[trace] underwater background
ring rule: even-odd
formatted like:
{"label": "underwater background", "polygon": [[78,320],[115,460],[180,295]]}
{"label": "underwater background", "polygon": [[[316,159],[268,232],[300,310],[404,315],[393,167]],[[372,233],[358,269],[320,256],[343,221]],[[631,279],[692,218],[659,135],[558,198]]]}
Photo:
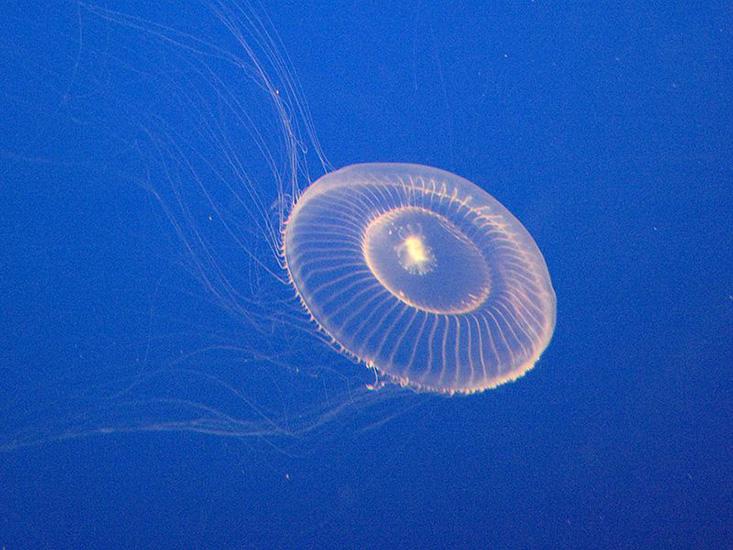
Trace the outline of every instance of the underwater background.
{"label": "underwater background", "polygon": [[[730,3],[380,2],[162,3],[7,1],[0,5],[0,548],[589,548],[730,548],[733,537],[733,146],[733,14]],[[515,382],[472,397],[436,397],[388,387],[371,391],[376,376],[330,348],[300,312],[291,288],[276,281],[277,257],[262,235],[277,225],[290,197],[276,195],[278,180],[287,193],[290,154],[301,189],[328,170],[359,162],[394,161],[427,164],[455,172],[482,186],[523,222],[544,254],[557,296],[557,324],[553,340],[534,369]],[[265,73],[295,86],[263,94],[257,75],[241,44],[252,45]],[[253,209],[236,176],[246,172],[265,201]],[[288,113],[273,109],[282,92]],[[255,131],[263,140],[238,141]]]}

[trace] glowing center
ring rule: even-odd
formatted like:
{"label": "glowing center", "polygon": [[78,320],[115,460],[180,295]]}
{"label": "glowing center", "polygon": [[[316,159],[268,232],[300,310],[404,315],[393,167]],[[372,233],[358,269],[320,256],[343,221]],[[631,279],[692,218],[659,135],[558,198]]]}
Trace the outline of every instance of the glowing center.
{"label": "glowing center", "polygon": [[435,259],[430,248],[424,242],[421,236],[415,235],[409,235],[399,244],[395,248],[399,259],[400,265],[410,273],[415,274],[423,275],[433,270],[435,266]]}

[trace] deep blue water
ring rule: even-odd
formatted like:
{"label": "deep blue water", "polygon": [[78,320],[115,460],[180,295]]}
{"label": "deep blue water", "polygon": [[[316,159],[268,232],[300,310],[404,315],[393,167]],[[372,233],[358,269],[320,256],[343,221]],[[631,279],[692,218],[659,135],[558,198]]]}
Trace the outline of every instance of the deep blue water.
{"label": "deep blue water", "polygon": [[[209,12],[218,4],[120,2],[111,14],[106,3],[7,2],[0,9],[0,546],[7,548],[305,548],[309,547],[624,548],[725,548],[733,540],[733,280],[732,15],[727,2],[696,5],[451,2],[279,2],[255,8],[274,43],[269,51],[240,16],[229,30]],[[441,398],[389,389],[367,392],[373,376],[323,344],[297,309],[290,290],[265,271],[278,265],[257,223],[277,222],[276,179],[247,130],[256,129],[280,174],[287,174],[287,152],[297,152],[301,187],[325,171],[304,120],[311,120],[329,167],[374,161],[416,162],[445,168],[480,184],[523,221],[545,256],[558,298],[557,328],[552,342],[535,369],[519,381],[476,396]],[[288,145],[271,97],[249,79],[237,30],[281,91],[300,146]],[[246,172],[265,202],[253,212],[240,177]],[[285,73],[300,87],[297,101],[280,79]],[[279,73],[272,61],[286,55],[292,65]]]}

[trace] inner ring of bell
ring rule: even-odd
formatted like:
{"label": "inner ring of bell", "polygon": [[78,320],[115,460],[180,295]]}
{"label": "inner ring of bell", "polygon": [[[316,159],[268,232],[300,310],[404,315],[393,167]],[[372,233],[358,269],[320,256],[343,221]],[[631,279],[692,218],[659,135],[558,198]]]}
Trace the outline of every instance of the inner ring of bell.
{"label": "inner ring of bell", "polygon": [[491,293],[491,270],[482,252],[457,225],[446,217],[423,207],[406,206],[393,209],[381,214],[370,221],[363,233],[363,257],[370,271],[381,285],[401,301],[411,307],[428,312],[440,314],[461,314],[473,311],[481,307]]}

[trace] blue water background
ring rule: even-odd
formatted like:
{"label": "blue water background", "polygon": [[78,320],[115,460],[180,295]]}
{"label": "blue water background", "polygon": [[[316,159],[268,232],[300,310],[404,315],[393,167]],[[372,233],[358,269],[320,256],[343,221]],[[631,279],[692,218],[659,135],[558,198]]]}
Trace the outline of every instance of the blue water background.
{"label": "blue water background", "polygon": [[[345,2],[277,2],[265,8],[292,62],[325,153],[334,167],[368,161],[405,161],[439,166],[478,182],[523,221],[544,253],[559,300],[555,338],[535,369],[520,381],[472,398],[393,398],[373,411],[360,399],[334,422],[294,443],[268,437],[219,437],[179,431],[118,433],[53,441],[59,430],[55,417],[69,415],[61,426],[88,426],[84,408],[64,409],[64,401],[104,385],[107,373],[151,370],[178,354],[178,336],[166,333],[165,315],[181,319],[199,311],[198,300],[208,294],[179,269],[169,223],[145,189],[109,174],[125,173],[132,158],[148,158],[123,134],[129,148],[115,155],[115,117],[88,129],[66,104],[90,92],[89,80],[75,77],[80,7],[64,2],[6,2],[0,56],[0,384],[3,444],[28,424],[47,442],[0,453],[0,546],[7,548],[224,548],[321,547],[470,548],[724,548],[733,545],[733,376],[733,167],[731,91],[733,87],[732,15],[729,3]],[[98,97],[143,105],[145,99],[107,75],[126,62],[125,49],[113,47],[115,64],[89,63],[99,74]],[[196,10],[145,9],[145,16],[197,30]],[[156,388],[203,402],[217,402],[181,376],[178,388]],[[302,338],[287,363],[307,367],[315,354]],[[234,335],[248,325],[215,316],[193,323],[208,327],[220,321]],[[104,33],[84,37],[84,52],[105,51]],[[293,342],[286,331],[269,335],[270,349],[287,348]],[[335,353],[326,361],[335,370],[357,368]],[[104,425],[124,426],[128,410],[111,414]],[[160,107],[167,125],[177,125],[162,105],[145,105],[147,114]],[[164,420],[166,411],[150,410],[150,422]],[[114,7],[134,13],[140,6],[126,2]],[[265,383],[256,398],[267,403]],[[261,367],[266,377],[278,367]]]}

